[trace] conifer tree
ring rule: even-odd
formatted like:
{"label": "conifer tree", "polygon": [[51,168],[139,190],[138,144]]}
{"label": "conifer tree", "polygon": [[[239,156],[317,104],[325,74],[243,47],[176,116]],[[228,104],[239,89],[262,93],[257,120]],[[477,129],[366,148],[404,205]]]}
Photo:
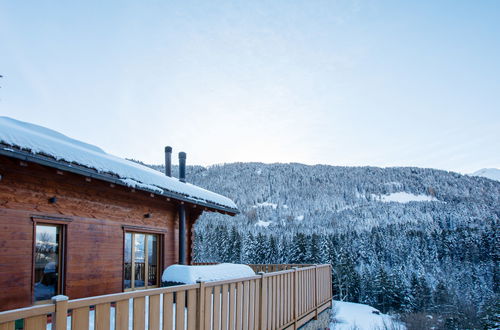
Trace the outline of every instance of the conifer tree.
{"label": "conifer tree", "polygon": [[241,240],[241,236],[237,229],[236,230],[236,226],[232,226],[230,237],[231,250],[230,253],[230,262],[235,263],[241,263],[241,247],[242,243]]}
{"label": "conifer tree", "polygon": [[291,253],[291,262],[295,264],[306,263],[307,251],[307,245],[306,238],[305,234],[299,232],[294,235]]}

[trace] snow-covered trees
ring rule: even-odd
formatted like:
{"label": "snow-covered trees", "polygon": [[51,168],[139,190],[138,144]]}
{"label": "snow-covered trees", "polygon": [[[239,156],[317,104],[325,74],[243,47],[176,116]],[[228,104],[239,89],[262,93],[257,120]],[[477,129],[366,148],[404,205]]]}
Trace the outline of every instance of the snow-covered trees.
{"label": "snow-covered trees", "polygon": [[[232,218],[218,214],[205,213],[198,221],[195,229],[194,256],[196,261],[226,261],[250,263],[330,263],[334,271],[334,291],[336,298],[371,304],[384,311],[419,311],[448,313],[450,324],[464,318],[471,308],[490,322],[493,308],[486,304],[499,294],[500,272],[498,265],[500,261],[500,183],[487,179],[432,169],[312,166],[293,164],[237,163],[207,167],[188,167],[188,181],[233,198],[242,213]],[[428,196],[431,201],[383,202],[395,193],[405,193],[406,198]]]}

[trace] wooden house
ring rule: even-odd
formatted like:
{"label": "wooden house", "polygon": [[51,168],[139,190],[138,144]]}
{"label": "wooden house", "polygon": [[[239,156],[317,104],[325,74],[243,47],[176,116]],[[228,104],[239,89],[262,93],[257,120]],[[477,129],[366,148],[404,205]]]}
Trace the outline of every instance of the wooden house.
{"label": "wooden house", "polygon": [[[63,294],[72,299],[160,286],[161,271],[170,264],[190,262],[193,224],[204,210],[232,215],[238,212],[237,207],[230,199],[185,182],[185,154],[180,152],[180,180],[141,165],[108,154],[99,148],[67,137],[50,129],[0,116],[0,311],[24,307],[47,301],[54,295]],[[171,148],[166,147],[167,172],[170,171]]]}

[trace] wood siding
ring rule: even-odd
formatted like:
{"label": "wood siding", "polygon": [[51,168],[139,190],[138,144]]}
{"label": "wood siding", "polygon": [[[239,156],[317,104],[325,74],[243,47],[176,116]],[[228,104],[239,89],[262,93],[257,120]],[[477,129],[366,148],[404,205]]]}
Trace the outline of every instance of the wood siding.
{"label": "wood siding", "polygon": [[[31,163],[22,163],[18,160],[0,156],[0,288],[0,310],[30,306],[32,302],[33,253],[34,217],[65,218],[61,223],[66,226],[65,267],[64,294],[72,299],[121,292],[123,288],[123,262],[124,226],[134,226],[139,233],[143,227],[155,231],[162,235],[161,269],[178,261],[178,233],[177,204],[163,197],[125,187],[112,185],[105,182]],[[201,209],[186,204],[187,216],[187,255],[190,262],[192,238],[192,223],[201,215]],[[48,199],[54,196],[58,199],[56,203],[49,203]],[[147,213],[151,214],[150,218],[143,217]]]}

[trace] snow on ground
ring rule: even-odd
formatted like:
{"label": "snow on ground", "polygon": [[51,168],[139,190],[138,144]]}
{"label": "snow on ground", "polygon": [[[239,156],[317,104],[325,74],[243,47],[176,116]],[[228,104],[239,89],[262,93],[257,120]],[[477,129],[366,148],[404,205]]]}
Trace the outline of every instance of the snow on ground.
{"label": "snow on ground", "polygon": [[269,202],[265,201],[267,202],[257,203],[257,204],[253,206],[253,208],[262,207],[273,207],[271,208],[276,209],[278,205],[274,203]]}
{"label": "snow on ground", "polygon": [[330,329],[339,330],[350,330],[354,329],[359,330],[382,330],[384,329],[405,330],[407,327],[396,321],[389,315],[382,314],[380,311],[368,305],[333,300],[334,307],[333,308],[335,321],[330,324]]}
{"label": "snow on ground", "polygon": [[212,203],[234,209],[237,208],[233,201],[223,196],[188,183],[184,183],[175,178],[166,176],[159,172],[145,166],[108,154],[98,147],[68,137],[51,129],[5,117],[0,117],[0,143],[7,145],[0,147],[5,150],[13,151],[14,147],[35,155],[49,156],[59,161],[63,161],[94,169],[99,173],[115,175],[123,184],[140,189],[147,189],[161,194],[164,190],[183,195],[194,200]]}
{"label": "snow on ground", "polygon": [[492,180],[500,181],[500,169],[492,168],[486,168],[479,170],[469,175],[472,176],[478,176],[488,178]]}
{"label": "snow on ground", "polygon": [[189,284],[194,284],[198,281],[215,281],[255,276],[255,272],[249,266],[240,264],[223,263],[216,265],[190,266],[182,265],[172,265],[166,268],[162,276],[162,282],[173,282]]}
{"label": "snow on ground", "polygon": [[423,194],[417,195],[411,193],[403,192],[398,192],[385,195],[378,195],[372,194],[372,198],[379,201],[384,202],[396,202],[401,203],[418,202],[422,202],[439,201],[435,197]]}
{"label": "snow on ground", "polygon": [[360,206],[358,205],[348,205],[340,207],[335,211],[337,212],[341,212],[347,210],[351,210],[356,208]]}
{"label": "snow on ground", "polygon": [[383,185],[390,186],[391,186],[395,188],[401,188],[403,186],[402,183],[394,181],[390,182],[383,183],[385,184]]}
{"label": "snow on ground", "polygon": [[273,222],[269,221],[257,220],[259,221],[255,224],[256,226],[267,227]]}

